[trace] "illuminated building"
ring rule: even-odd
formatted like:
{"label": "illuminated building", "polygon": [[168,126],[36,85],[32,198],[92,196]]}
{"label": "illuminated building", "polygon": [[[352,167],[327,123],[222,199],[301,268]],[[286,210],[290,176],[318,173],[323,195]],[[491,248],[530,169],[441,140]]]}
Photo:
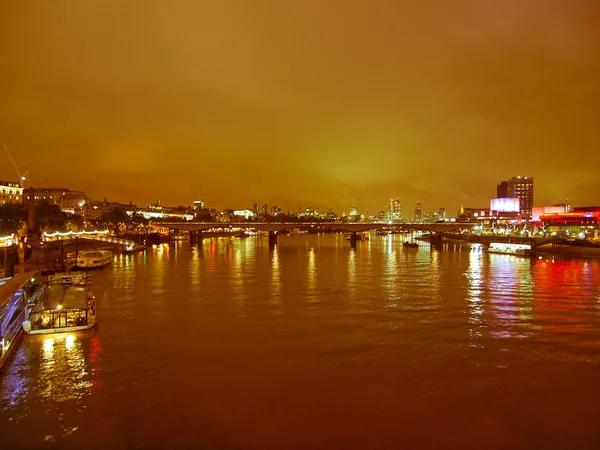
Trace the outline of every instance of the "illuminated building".
{"label": "illuminated building", "polygon": [[560,213],[568,212],[565,205],[557,205],[553,206],[549,206],[535,207],[532,210],[532,221],[540,221],[540,216],[543,214],[562,214]]}
{"label": "illuminated building", "polygon": [[348,215],[348,221],[358,221],[360,220],[360,216],[358,212],[358,210],[355,205],[353,205]]}
{"label": "illuminated building", "polygon": [[264,215],[268,215],[269,213],[268,206],[267,204],[263,204],[262,209],[262,214]]}
{"label": "illuminated building", "polygon": [[0,205],[7,204],[22,203],[23,199],[23,189],[18,183],[14,183],[2,181],[0,181]]}
{"label": "illuminated building", "polygon": [[440,208],[439,209],[439,218],[442,219],[446,219],[446,213],[447,215],[446,208],[442,207]]}
{"label": "illuminated building", "polygon": [[591,237],[597,237],[600,224],[600,207],[596,211],[586,211],[582,210],[576,211],[556,213],[543,213],[539,215],[539,219],[543,222],[549,232],[569,235],[572,234],[576,235],[580,238]]}
{"label": "illuminated building", "polygon": [[252,210],[253,214],[254,215],[258,215],[260,211],[260,207],[258,203],[254,203]]}
{"label": "illuminated building", "polygon": [[501,198],[492,198],[490,202],[490,210],[500,212],[502,213],[507,212],[516,212],[520,213],[520,199],[515,197],[509,197],[507,198],[503,197]]}
{"label": "illuminated building", "polygon": [[401,204],[400,199],[390,199],[389,201],[388,212],[388,219],[394,221],[400,221],[402,217],[401,206]]}
{"label": "illuminated building", "polygon": [[[35,188],[33,191],[33,195],[36,202],[44,200],[48,201],[50,203],[58,205],[62,211],[78,214],[82,212],[82,208],[89,203],[89,199],[84,191],[75,191],[64,188]],[[24,200],[31,200],[31,189],[28,189]]]}
{"label": "illuminated building", "polygon": [[271,209],[271,215],[273,215],[274,216],[283,214],[283,212],[280,208],[276,206],[272,206]]}
{"label": "illuminated building", "polygon": [[423,217],[422,210],[421,202],[419,201],[416,206],[414,212],[414,222],[417,223],[422,222]]}
{"label": "illuminated building", "polygon": [[507,197],[515,197],[519,199],[520,203],[520,212],[523,217],[530,218],[532,217],[532,213],[534,198],[534,182],[533,177],[526,177],[516,176],[518,177],[513,177],[506,181],[507,185]]}
{"label": "illuminated building", "polygon": [[[255,217],[255,212],[250,210],[244,209],[241,210],[233,210],[232,215],[233,216],[237,218],[243,218],[247,220]],[[258,204],[253,205],[257,208],[258,208]]]}

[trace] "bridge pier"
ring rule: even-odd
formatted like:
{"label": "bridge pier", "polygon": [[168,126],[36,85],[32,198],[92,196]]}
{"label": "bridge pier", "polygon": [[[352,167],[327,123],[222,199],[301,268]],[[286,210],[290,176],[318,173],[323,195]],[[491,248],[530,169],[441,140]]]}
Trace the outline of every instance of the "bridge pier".
{"label": "bridge pier", "polygon": [[278,240],[278,236],[276,232],[274,231],[270,231],[269,234],[269,243],[273,243],[276,244]]}
{"label": "bridge pier", "polygon": [[349,238],[351,248],[356,248],[357,242],[359,240],[358,236],[358,232],[351,232],[350,239]]}
{"label": "bridge pier", "polygon": [[431,247],[433,247],[438,250],[442,250],[443,244],[443,233],[436,233],[436,234],[430,236],[430,243]]}
{"label": "bridge pier", "polygon": [[190,232],[190,245],[197,245],[197,244],[201,245],[202,243],[203,235],[202,237],[202,232],[203,231],[199,230],[198,231],[194,231]]}

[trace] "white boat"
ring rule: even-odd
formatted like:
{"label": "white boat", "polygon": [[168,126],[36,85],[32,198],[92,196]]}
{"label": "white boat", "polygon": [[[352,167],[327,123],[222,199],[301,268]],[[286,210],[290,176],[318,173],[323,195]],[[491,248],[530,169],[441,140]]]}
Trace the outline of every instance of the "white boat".
{"label": "white boat", "polygon": [[48,334],[86,330],[91,328],[97,324],[96,307],[96,300],[91,288],[91,281],[87,275],[75,274],[71,277],[61,273],[50,277],[43,293],[28,312],[26,319],[23,323],[23,330],[28,334]]}
{"label": "white boat", "polygon": [[487,250],[488,253],[513,255],[515,256],[530,257],[531,255],[531,246],[526,244],[497,243],[491,243]]}
{"label": "white boat", "polygon": [[289,235],[295,235],[308,234],[309,231],[304,229],[296,228],[294,228],[289,230]]}
{"label": "white boat", "polygon": [[89,250],[85,251],[79,252],[76,262],[76,267],[84,269],[91,268],[101,268],[106,266],[112,262],[113,256],[112,252],[105,250]]}

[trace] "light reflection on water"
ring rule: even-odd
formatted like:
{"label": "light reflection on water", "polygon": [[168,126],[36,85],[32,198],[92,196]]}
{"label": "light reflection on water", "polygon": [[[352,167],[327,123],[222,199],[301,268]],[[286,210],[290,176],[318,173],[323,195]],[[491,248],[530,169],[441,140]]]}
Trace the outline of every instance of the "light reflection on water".
{"label": "light reflection on water", "polygon": [[191,247],[185,242],[155,246],[144,254],[116,257],[114,266],[93,274],[101,322],[90,332],[49,336],[26,336],[0,377],[0,428],[4,442],[35,446],[50,442],[67,447],[132,448],[139,446],[233,448],[571,448],[598,442],[597,415],[600,354],[600,266],[597,261],[520,259],[504,255],[489,255],[476,246],[455,246],[445,251],[430,250],[425,242],[415,252],[402,249],[403,236],[374,236],[352,248],[342,235],[307,235],[282,238],[272,247],[262,238],[213,238]]}

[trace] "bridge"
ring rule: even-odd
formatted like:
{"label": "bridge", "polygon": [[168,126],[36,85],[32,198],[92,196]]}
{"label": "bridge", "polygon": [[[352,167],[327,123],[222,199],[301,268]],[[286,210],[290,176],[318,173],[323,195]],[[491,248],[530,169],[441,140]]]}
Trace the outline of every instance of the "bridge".
{"label": "bridge", "polygon": [[109,230],[86,231],[76,232],[71,231],[63,233],[59,232],[51,233],[42,233],[42,240],[46,242],[59,241],[74,241],[77,239],[83,239],[104,242],[118,245],[122,245],[126,247],[126,249],[131,249],[137,244],[130,240],[122,239],[111,236],[109,236]]}
{"label": "bridge", "polygon": [[477,225],[473,223],[445,222],[441,223],[377,223],[371,222],[367,223],[329,222],[232,222],[225,223],[215,222],[169,222],[167,223],[151,223],[150,226],[154,228],[167,228],[173,230],[189,232],[193,242],[193,236],[200,237],[202,232],[211,229],[242,228],[248,228],[268,232],[270,241],[276,241],[278,232],[299,228],[348,232],[352,233],[351,242],[359,239],[356,234],[377,229],[423,231],[440,235],[447,232],[469,229]]}

